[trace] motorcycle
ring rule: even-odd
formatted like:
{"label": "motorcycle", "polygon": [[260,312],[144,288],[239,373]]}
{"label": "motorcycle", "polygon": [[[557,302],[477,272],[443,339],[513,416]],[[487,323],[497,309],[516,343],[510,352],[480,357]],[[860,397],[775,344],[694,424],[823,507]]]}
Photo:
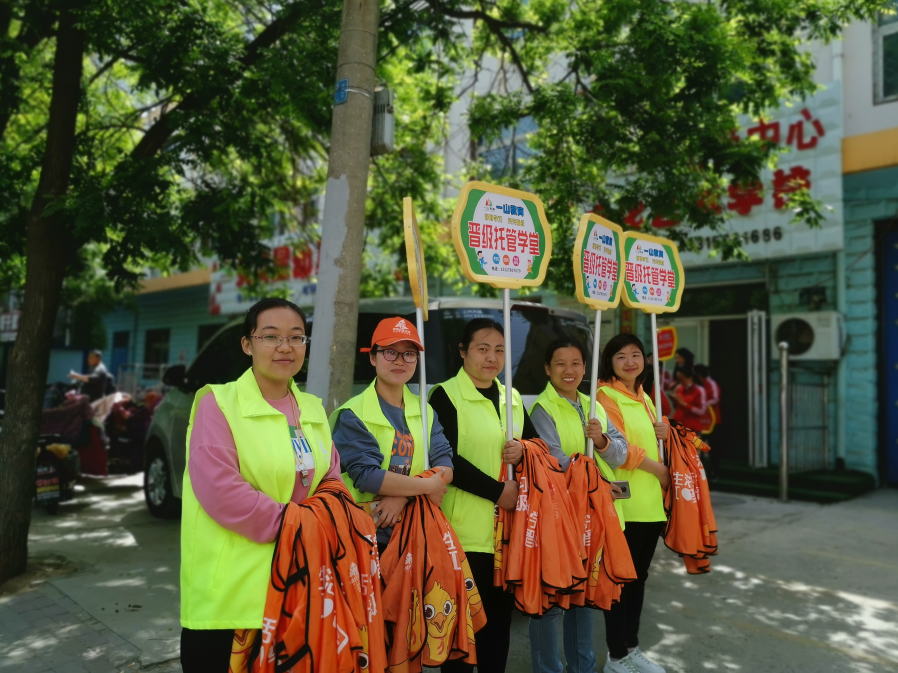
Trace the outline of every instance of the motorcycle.
{"label": "motorcycle", "polygon": [[37,457],[35,503],[45,508],[50,515],[58,513],[60,503],[73,499],[75,494],[75,484],[80,474],[80,464],[78,452],[63,442],[63,438],[58,435],[41,435],[38,442]]}

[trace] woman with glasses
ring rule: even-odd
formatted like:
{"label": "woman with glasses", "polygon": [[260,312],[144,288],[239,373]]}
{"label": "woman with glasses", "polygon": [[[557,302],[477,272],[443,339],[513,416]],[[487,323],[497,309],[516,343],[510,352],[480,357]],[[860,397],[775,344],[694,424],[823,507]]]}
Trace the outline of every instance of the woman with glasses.
{"label": "woman with glasses", "polygon": [[[333,412],[330,419],[334,441],[342,461],[343,479],[357,503],[364,504],[376,522],[378,548],[383,553],[409,497],[425,495],[439,507],[453,476],[451,449],[436,414],[427,406],[428,441],[425,445],[419,397],[410,392],[406,385],[415,373],[422,344],[416,328],[404,319],[397,317],[382,320],[375,329],[370,348],[360,349],[369,353],[370,364],[375,367],[376,378],[366,390]],[[415,478],[425,470],[425,449],[429,454],[430,466],[440,471],[429,478]]]}
{"label": "woman with glasses", "polygon": [[[517,439],[505,441],[506,394],[512,394],[514,438],[539,439],[517,391],[508,391],[497,379],[505,365],[503,326],[489,318],[478,318],[468,322],[458,347],[464,365],[455,377],[432,388],[430,402],[442,422],[445,434],[453,449],[454,481],[449,489],[442,508],[457,534],[464,549],[487,616],[487,622],[476,638],[477,667],[480,672],[501,673],[505,672],[509,650],[511,618],[514,608],[514,596],[493,585],[495,506],[511,511],[517,504],[518,484],[514,480],[500,482],[502,461],[516,466],[523,458],[523,447]],[[443,673],[473,670],[462,661],[449,661],[441,666]]]}
{"label": "woman with glasses", "polygon": [[232,652],[245,651],[261,627],[275,541],[286,502],[302,503],[324,479],[339,479],[339,458],[334,447],[326,415],[319,398],[298,391],[293,379],[302,367],[308,342],[306,319],[301,309],[287,300],[273,298],[260,300],[247,311],[240,348],[252,358],[252,366],[238,380],[222,385],[207,385],[196,394],[187,434],[187,468],[184,473],[181,538],[181,664],[184,672],[228,673]]}

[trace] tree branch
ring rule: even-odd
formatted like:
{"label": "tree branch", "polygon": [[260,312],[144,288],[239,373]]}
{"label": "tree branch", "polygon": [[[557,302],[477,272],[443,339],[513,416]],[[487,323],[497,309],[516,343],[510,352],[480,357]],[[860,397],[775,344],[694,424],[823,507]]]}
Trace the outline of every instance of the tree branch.
{"label": "tree branch", "polygon": [[114,57],[101,66],[97,70],[90,78],[87,83],[86,88],[90,86],[106,72],[119,60],[118,57]]}
{"label": "tree branch", "polygon": [[543,26],[528,22],[503,20],[492,16],[486,12],[479,10],[461,10],[449,8],[439,0],[425,0],[430,7],[435,11],[446,16],[458,19],[465,19],[480,20],[488,24],[491,29],[522,29],[540,33],[544,33],[548,30]]}
{"label": "tree branch", "polygon": [[[207,97],[202,100],[193,93],[187,93],[177,106],[161,115],[131,152],[131,158],[136,160],[149,159],[162,150],[179,125],[172,118],[173,114],[183,115],[199,110],[211,100]],[[308,7],[309,3],[301,2],[293,6],[290,10],[273,21],[247,46],[244,54],[238,61],[243,67],[244,72],[250,70],[262,57],[265,50],[271,47],[293,27],[308,12],[315,12],[318,7]],[[233,82],[224,82],[213,98],[232,89]]]}
{"label": "tree branch", "polygon": [[438,0],[425,0],[434,10],[444,15],[454,18],[479,20],[485,23],[489,30],[501,43],[509,53],[522,79],[524,85],[531,95],[534,90],[523,62],[511,39],[504,33],[505,29],[529,30],[535,32],[544,33],[548,30],[543,26],[527,22],[501,20],[482,10],[459,10],[450,8]]}
{"label": "tree branch", "polygon": [[534,94],[534,89],[530,81],[525,67],[521,59],[510,38],[501,30],[493,30],[493,27],[488,25],[492,32],[508,51],[518,71],[529,94]]}
{"label": "tree branch", "polygon": [[[0,99],[0,138],[2,138],[12,116],[17,112],[22,99],[19,79],[20,71],[17,55],[22,53],[26,54],[36,47],[40,42],[53,34],[53,12],[46,8],[37,17],[33,25],[24,20],[16,37],[8,41],[13,43],[0,62],[0,89],[4,93]],[[0,9],[0,35],[7,36],[13,19],[11,3],[1,3]],[[3,42],[9,39],[0,38]]]}

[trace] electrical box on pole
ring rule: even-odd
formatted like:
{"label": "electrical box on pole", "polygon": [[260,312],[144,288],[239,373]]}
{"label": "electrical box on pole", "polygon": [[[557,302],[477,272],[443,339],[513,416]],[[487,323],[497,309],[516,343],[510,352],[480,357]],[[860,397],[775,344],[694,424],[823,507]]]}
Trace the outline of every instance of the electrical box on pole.
{"label": "electrical box on pole", "polygon": [[394,150],[395,118],[393,104],[393,91],[388,88],[382,88],[374,91],[374,113],[372,126],[371,157],[387,154]]}

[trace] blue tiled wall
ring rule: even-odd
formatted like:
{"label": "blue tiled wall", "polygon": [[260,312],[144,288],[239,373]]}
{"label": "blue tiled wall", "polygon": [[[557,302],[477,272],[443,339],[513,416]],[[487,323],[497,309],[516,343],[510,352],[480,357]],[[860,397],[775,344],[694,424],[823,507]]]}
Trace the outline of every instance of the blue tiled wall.
{"label": "blue tiled wall", "polygon": [[146,336],[147,330],[167,328],[171,330],[170,335],[169,363],[190,363],[196,355],[199,327],[203,325],[228,322],[228,317],[210,316],[208,310],[209,289],[207,285],[139,295],[137,299],[137,311],[123,308],[109,314],[104,319],[109,344],[113,344],[113,333],[123,331],[130,332],[129,363],[144,363]]}
{"label": "blue tiled wall", "polygon": [[847,358],[848,372],[846,446],[846,464],[851,467],[876,474],[878,435],[878,367],[877,332],[879,328],[876,268],[877,258],[882,252],[877,245],[877,221],[898,217],[898,167],[845,176],[843,182],[845,205],[845,258],[847,295],[846,328],[849,340]]}
{"label": "blue tiled wall", "polygon": [[[844,176],[846,309],[844,318],[847,337],[845,360],[847,372],[845,450],[846,467],[877,474],[878,393],[877,388],[877,277],[876,221],[898,217],[898,167],[873,172]],[[723,264],[687,269],[687,284],[724,284],[754,280],[768,283],[771,314],[809,311],[800,300],[801,288],[822,287],[826,293],[825,300],[818,310],[836,310],[836,254],[825,253],[756,263]],[[836,452],[837,402],[836,363],[805,363],[801,369],[791,369],[795,381],[820,383],[826,374],[830,377],[830,444],[832,457]],[[775,465],[779,460],[779,369],[775,360],[771,359],[769,373],[770,407],[770,462]],[[649,337],[649,324],[647,318],[642,323],[641,336]]]}

